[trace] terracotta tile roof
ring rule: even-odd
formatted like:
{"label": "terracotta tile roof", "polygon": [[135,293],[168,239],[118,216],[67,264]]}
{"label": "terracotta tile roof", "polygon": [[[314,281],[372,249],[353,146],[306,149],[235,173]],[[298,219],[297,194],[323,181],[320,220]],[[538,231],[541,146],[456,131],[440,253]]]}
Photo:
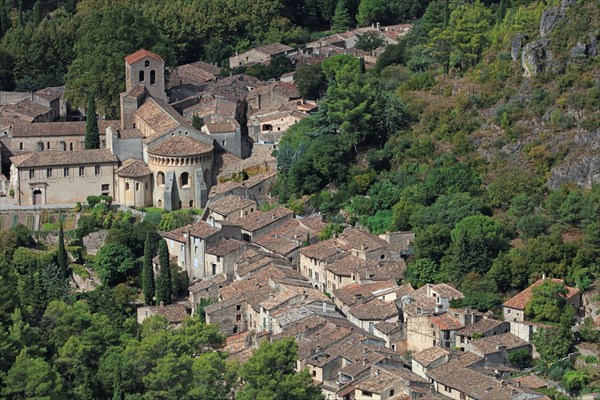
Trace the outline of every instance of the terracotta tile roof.
{"label": "terracotta tile roof", "polygon": [[190,156],[204,154],[212,151],[213,147],[205,143],[188,136],[176,135],[159,144],[155,145],[148,149],[148,153],[160,156]]}
{"label": "terracotta tile roof", "polygon": [[[529,301],[533,295],[532,290],[535,287],[542,284],[544,281],[544,279],[540,279],[521,292],[514,296],[503,304],[503,307],[511,308],[513,309],[524,310]],[[576,295],[580,293],[579,289],[575,288],[569,287],[565,285],[568,292],[564,298],[569,299]],[[564,280],[555,278],[547,280],[557,283],[564,284]]]}
{"label": "terracotta tile roof", "polygon": [[220,194],[225,193],[232,191],[237,188],[241,188],[242,186],[243,185],[239,182],[235,181],[231,180],[233,181],[229,181],[222,183],[220,183],[212,187],[209,196],[209,198],[216,196]]}
{"label": "terracotta tile roof", "polygon": [[325,268],[336,275],[349,277],[355,272],[359,269],[365,269],[367,265],[373,263],[373,261],[364,260],[355,256],[348,254],[326,265]]}
{"label": "terracotta tile roof", "polygon": [[283,224],[283,225],[254,239],[253,242],[275,253],[283,256],[301,247],[308,237],[316,237],[321,230],[312,230],[303,225],[301,220],[295,219],[290,219]]}
{"label": "terracotta tile roof", "polygon": [[415,292],[415,289],[408,283],[402,284],[404,285],[399,286],[397,290],[396,291],[397,298],[401,298],[406,295],[409,295]]}
{"label": "terracotta tile roof", "polygon": [[238,218],[231,221],[236,224],[240,225],[242,229],[249,232],[253,232],[269,225],[278,220],[293,217],[293,211],[284,207],[278,207],[266,212],[257,211],[248,215],[243,218]]}
{"label": "terracotta tile roof", "polygon": [[117,175],[121,177],[132,178],[137,178],[147,176],[152,174],[152,172],[144,162],[141,160],[130,158],[123,162],[123,165],[116,171]]}
{"label": "terracotta tile roof", "polygon": [[183,234],[189,234],[193,237],[197,237],[205,239],[214,234],[220,231],[219,229],[212,226],[203,221],[198,221],[196,223],[182,227],[170,232],[166,232],[162,233],[162,236],[169,239],[172,239],[181,243],[185,243],[186,239]]}
{"label": "terracotta tile roof", "polygon": [[234,120],[220,123],[206,123],[205,127],[209,134],[235,132],[238,127],[239,129],[239,124]]}
{"label": "terracotta tile roof", "polygon": [[24,99],[14,104],[9,104],[10,108],[5,108],[4,110],[28,116],[34,118],[49,113],[52,109],[49,107],[44,106],[33,101],[28,99]]}
{"label": "terracotta tile roof", "polygon": [[438,346],[435,346],[412,354],[412,359],[420,364],[425,367],[427,367],[433,363],[441,358],[450,356],[450,352]]}
{"label": "terracotta tile roof", "polygon": [[494,379],[483,374],[467,368],[463,368],[447,363],[439,366],[427,372],[427,374],[430,378],[439,383],[464,393],[470,397],[482,400],[498,400],[504,397],[489,397],[492,391],[501,387],[501,383]]}
{"label": "terracotta tile roof", "polygon": [[383,248],[387,247],[391,247],[389,243],[382,239],[377,236],[370,233],[364,232],[354,228],[347,228],[339,235],[339,239],[350,246],[354,249],[359,250],[364,246],[364,250],[368,252],[377,250]]}
{"label": "terracotta tile roof", "polygon": [[301,97],[297,86],[293,83],[287,82],[276,81],[269,83],[257,87],[251,90],[248,94],[248,98],[252,98],[260,95],[262,96],[272,94],[278,94],[289,99],[298,99]]}
{"label": "terracotta tile roof", "polygon": [[399,311],[394,303],[387,302],[380,300],[378,298],[374,298],[368,302],[354,305],[348,312],[360,320],[367,320],[371,321],[378,320],[385,320],[399,315]]}
{"label": "terracotta tile roof", "polygon": [[398,323],[391,323],[383,321],[382,321],[375,324],[374,328],[380,332],[387,335],[401,330],[402,328],[402,324]]}
{"label": "terracotta tile roof", "polygon": [[221,257],[244,248],[249,242],[246,242],[234,239],[225,239],[220,241],[214,245],[210,245],[207,247],[205,253],[213,255],[222,256]]}
{"label": "terracotta tile roof", "polygon": [[451,359],[448,364],[457,367],[471,367],[480,364],[485,360],[481,357],[474,353],[467,351],[459,353],[459,357]]}
{"label": "terracotta tile roof", "polygon": [[471,325],[469,325],[458,331],[457,334],[458,335],[470,337],[478,333],[484,334],[492,330],[497,328],[506,323],[505,321],[501,321],[489,318],[484,318]]}
{"label": "terracotta tile roof", "polygon": [[263,173],[250,176],[249,178],[241,183],[244,187],[249,188],[251,188],[269,179],[273,178],[277,175],[277,171],[268,171]]}
{"label": "terracotta tile roof", "polygon": [[381,281],[365,284],[356,283],[342,287],[333,291],[334,297],[346,305],[351,306],[355,304],[357,300],[356,295],[359,295],[361,301],[368,301],[372,298],[380,295],[379,292],[391,290],[397,286],[396,280],[387,280],[385,281]]}
{"label": "terracotta tile roof", "polygon": [[197,62],[181,65],[173,69],[169,77],[168,88],[172,88],[181,85],[189,84],[199,86],[215,78],[221,72],[221,68],[198,60]]}
{"label": "terracotta tile roof", "polygon": [[208,99],[201,99],[201,101],[191,106],[184,108],[183,111],[184,115],[196,115],[203,118],[207,118],[215,115],[235,118],[237,110],[237,103],[235,102],[224,99],[216,98],[210,98]]}
{"label": "terracotta tile roof", "polygon": [[63,91],[59,90],[56,88],[49,87],[47,88],[39,89],[39,90],[35,92],[35,95],[43,98],[50,102],[54,101],[60,98],[64,94]]}
{"label": "terracotta tile roof", "polygon": [[[177,255],[174,254],[170,254],[169,257],[169,262],[172,264],[176,263],[178,258]],[[158,255],[152,258],[152,262],[156,265],[160,265],[160,259]]]}
{"label": "terracotta tile roof", "polygon": [[164,61],[161,57],[156,54],[144,49],[141,49],[129,55],[124,58],[126,63],[131,65],[132,64],[144,58],[145,57],[149,57],[155,59],[155,60]]}
{"label": "terracotta tile roof", "polygon": [[188,287],[189,293],[198,293],[202,291],[206,290],[214,286],[223,284],[228,281],[227,275],[223,273],[213,276],[209,278],[201,279],[191,283]]}
{"label": "terracotta tile roof", "polygon": [[266,45],[253,49],[261,53],[272,56],[275,55],[284,53],[293,50],[293,48],[289,46],[285,45],[281,43],[274,43]]}
{"label": "terracotta tile roof", "polygon": [[178,304],[170,304],[163,306],[150,306],[149,308],[154,314],[163,316],[171,323],[178,323],[182,322],[185,318],[189,316],[187,309],[184,305]]}
{"label": "terracotta tile roof", "polygon": [[[82,121],[75,121],[73,122],[52,122],[30,123],[18,123],[13,125],[10,131],[10,135],[15,138],[22,137],[34,137],[69,136],[85,136],[85,128],[86,122]],[[121,123],[118,120],[114,121],[99,120],[98,122],[100,136],[104,135],[107,127],[110,126],[117,127]]]}
{"label": "terracotta tile roof", "polygon": [[424,384],[428,382],[421,377],[409,370],[404,368],[396,368],[388,366],[371,366],[371,374],[367,377],[359,381],[355,384],[356,388],[363,391],[368,391],[373,393],[380,394],[392,388],[401,383],[407,386],[412,382]]}
{"label": "terracotta tile roof", "polygon": [[127,128],[125,129],[115,129],[119,138],[124,139],[144,138],[144,136],[142,132],[138,129],[134,128]]}
{"label": "terracotta tile roof", "polygon": [[69,151],[46,151],[30,153],[13,157],[11,159],[12,163],[18,168],[29,167],[54,166],[92,164],[104,164],[108,163],[115,164],[119,161],[108,149],[89,149],[91,150]]}
{"label": "terracotta tile roof", "polygon": [[464,326],[459,320],[447,313],[442,314],[429,317],[429,320],[441,330],[447,330],[452,331],[460,329]]}
{"label": "terracotta tile roof", "polygon": [[504,346],[506,350],[509,350],[529,345],[529,343],[521,339],[517,336],[511,333],[505,333],[503,334],[489,336],[474,340],[467,344],[467,348],[472,352],[482,356],[498,352],[497,346]]}
{"label": "terracotta tile roof", "polygon": [[212,202],[208,205],[209,209],[221,215],[227,215],[231,213],[252,205],[256,206],[256,202],[253,200],[235,195],[228,195],[214,202]]}
{"label": "terracotta tile roof", "polygon": [[342,250],[340,245],[336,239],[328,239],[303,248],[300,251],[300,253],[307,257],[321,261],[324,261],[332,257],[340,254]]}
{"label": "terracotta tile roof", "polygon": [[186,120],[179,114],[166,102],[158,98],[148,97],[136,111],[137,117],[142,119],[146,123],[158,134],[165,133],[181,125],[185,126],[189,126],[189,122]]}
{"label": "terracotta tile roof", "polygon": [[536,375],[528,375],[512,379],[512,381],[521,385],[522,386],[532,389],[537,389],[544,388],[548,386],[548,382]]}

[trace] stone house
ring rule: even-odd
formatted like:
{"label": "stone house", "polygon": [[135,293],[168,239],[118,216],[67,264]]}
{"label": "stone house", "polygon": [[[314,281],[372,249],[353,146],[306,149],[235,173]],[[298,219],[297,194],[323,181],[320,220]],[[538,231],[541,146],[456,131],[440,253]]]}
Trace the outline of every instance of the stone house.
{"label": "stone house", "polygon": [[484,318],[456,332],[456,345],[464,350],[475,337],[483,337],[499,335],[510,332],[510,323],[504,321],[500,321],[489,318]]}
{"label": "stone house", "polygon": [[211,244],[206,248],[205,255],[205,276],[210,277],[219,274],[226,274],[229,276],[233,275],[236,262],[247,249],[253,246],[247,242],[235,239],[223,239],[222,241]]}
{"label": "stone house", "polygon": [[228,282],[228,278],[226,274],[218,274],[208,278],[197,280],[189,284],[188,289],[190,303],[192,307],[192,316],[194,313],[202,299],[217,301],[219,295],[218,290],[222,288]]}
{"label": "stone house", "polygon": [[18,205],[70,204],[79,201],[84,201],[88,195],[107,195],[115,197],[115,188],[114,175],[118,161],[116,157],[106,149],[66,152],[36,152],[12,157],[11,176],[11,185],[15,193],[15,199]]}
{"label": "stone house", "polygon": [[[505,321],[518,322],[526,321],[525,314],[525,309],[533,295],[533,288],[542,284],[547,279],[543,277],[510,299],[505,302],[502,306]],[[565,296],[566,302],[575,308],[576,312],[581,306],[581,293],[579,289],[566,286],[567,292]],[[552,278],[551,281],[555,283],[564,284],[564,280],[560,279]]]}
{"label": "stone house", "polygon": [[215,80],[220,75],[222,68],[202,61],[195,62],[178,66],[170,70],[167,88],[169,92],[169,97],[171,102],[175,102],[194,95],[200,91],[206,88],[208,82]]}
{"label": "stone house", "polygon": [[241,218],[237,218],[231,221],[231,223],[240,226],[243,239],[250,242],[257,237],[271,230],[278,228],[286,222],[294,217],[293,211],[283,207],[278,207],[269,211],[257,211]]}
{"label": "stone house", "polygon": [[186,306],[181,304],[168,304],[170,305],[150,306],[139,307],[137,310],[137,320],[138,324],[142,324],[145,319],[155,315],[160,315],[165,317],[171,326],[180,327],[184,319],[189,316],[188,310]]}
{"label": "stone house", "polygon": [[407,320],[407,348],[411,351],[420,351],[435,346],[439,346],[443,348],[450,348],[455,346],[455,333],[463,327],[460,321],[447,313],[442,313],[437,315],[415,316],[409,316]]}
{"label": "stone house", "polygon": [[271,110],[269,111],[279,110],[284,105],[291,104],[291,109],[296,110],[298,101],[302,98],[296,85],[291,83],[276,81],[258,86],[249,91],[246,97],[246,101],[249,109],[248,114],[252,115],[259,110]]}
{"label": "stone house", "polygon": [[61,114],[61,106],[62,92],[58,90],[51,88],[45,88],[39,90],[34,93],[34,98],[35,102],[51,110],[48,115],[48,121],[51,122],[58,120],[62,115],[66,115],[66,112]]}
{"label": "stone house", "polygon": [[484,358],[486,365],[504,365],[508,363],[508,354],[515,351],[524,350],[530,353],[532,352],[532,348],[531,344],[510,333],[503,333],[501,334],[488,336],[473,340],[466,344],[466,350]]}
{"label": "stone house", "polygon": [[220,227],[220,221],[231,221],[238,218],[243,218],[256,211],[257,209],[257,205],[256,201],[233,194],[209,202],[202,219],[206,221],[211,225],[218,227]]}
{"label": "stone house", "polygon": [[259,112],[252,114],[249,118],[248,128],[249,132],[249,136],[253,139],[255,143],[264,144],[278,144],[284,133],[292,126],[304,119],[308,117],[308,114],[292,109],[290,110]]}
{"label": "stone house", "polygon": [[120,199],[120,203],[130,207],[144,207],[152,204],[152,172],[146,164],[141,160],[131,158],[124,161],[121,166],[116,172],[117,179],[121,184],[117,186],[117,193],[116,198]]}
{"label": "stone house", "polygon": [[438,346],[434,346],[411,354],[411,363],[412,371],[423,378],[428,379],[427,374],[428,371],[436,367],[449,361],[451,353],[447,350]]}
{"label": "stone house", "polygon": [[238,157],[242,158],[242,140],[240,124],[233,118],[229,118],[223,122],[218,122],[206,123],[201,130],[214,139],[217,149],[228,152]]}
{"label": "stone house", "polygon": [[243,53],[232,56],[229,59],[230,68],[235,68],[252,64],[267,63],[272,59],[270,58],[280,55],[287,55],[294,49],[286,45],[279,43],[273,43],[271,44],[252,49]]}
{"label": "stone house", "polygon": [[40,104],[30,99],[25,99],[13,104],[7,104],[0,106],[0,119],[2,125],[21,122],[28,123],[51,122],[53,121],[52,117],[54,113],[52,108]]}

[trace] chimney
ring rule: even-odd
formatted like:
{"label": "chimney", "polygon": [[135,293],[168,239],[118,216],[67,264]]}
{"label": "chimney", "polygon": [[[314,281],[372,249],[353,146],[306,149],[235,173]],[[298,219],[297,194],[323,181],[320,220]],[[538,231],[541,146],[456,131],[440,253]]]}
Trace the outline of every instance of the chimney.
{"label": "chimney", "polygon": [[378,367],[375,372],[375,376],[378,377],[380,376],[380,370]]}
{"label": "chimney", "polygon": [[355,294],[355,303],[360,304],[363,302],[362,294],[358,293],[359,294]]}
{"label": "chimney", "polygon": [[499,352],[504,352],[506,348],[506,346],[502,344],[497,344],[496,346],[496,350]]}

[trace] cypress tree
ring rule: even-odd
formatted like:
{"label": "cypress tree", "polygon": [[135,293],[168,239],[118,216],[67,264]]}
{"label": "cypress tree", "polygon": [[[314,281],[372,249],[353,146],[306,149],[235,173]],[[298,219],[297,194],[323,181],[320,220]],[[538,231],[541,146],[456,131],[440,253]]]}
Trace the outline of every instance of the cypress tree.
{"label": "cypress tree", "polygon": [[41,23],[42,19],[42,15],[41,4],[40,0],[37,0],[34,5],[33,10],[33,21],[34,27],[36,27]]}
{"label": "cypress tree", "polygon": [[17,17],[18,26],[21,27],[23,26],[23,7],[22,0],[20,0],[18,4]]}
{"label": "cypress tree", "polygon": [[506,13],[507,4],[507,0],[500,0],[500,3],[498,4],[497,15],[497,24],[503,23],[502,22]]}
{"label": "cypress tree", "polygon": [[155,288],[154,275],[152,263],[152,248],[151,237],[150,232],[148,232],[146,238],[144,246],[143,264],[142,277],[142,284],[145,302],[148,305],[152,304],[155,292]]}
{"label": "cypress tree", "polygon": [[64,233],[62,216],[59,216],[60,221],[59,225],[59,229],[58,250],[57,261],[60,271],[61,275],[66,278],[68,277],[68,258],[65,247],[64,240]]}
{"label": "cypress tree", "polygon": [[347,7],[345,0],[339,0],[336,6],[334,15],[332,19],[332,31],[337,32],[343,32],[348,30],[351,25],[351,19]]}
{"label": "cypress tree", "polygon": [[6,9],[7,7],[4,0],[0,0],[0,38],[9,29],[10,25],[10,21]]}
{"label": "cypress tree", "polygon": [[96,114],[96,110],[95,99],[94,95],[90,95],[88,99],[88,106],[86,112],[86,124],[84,144],[85,144],[85,149],[96,149],[100,148],[100,143],[98,123]]}
{"label": "cypress tree", "polygon": [[169,258],[169,253],[166,241],[164,239],[159,242],[158,249],[158,254],[160,266],[160,274],[156,282],[156,300],[157,304],[169,304],[171,301],[171,278]]}

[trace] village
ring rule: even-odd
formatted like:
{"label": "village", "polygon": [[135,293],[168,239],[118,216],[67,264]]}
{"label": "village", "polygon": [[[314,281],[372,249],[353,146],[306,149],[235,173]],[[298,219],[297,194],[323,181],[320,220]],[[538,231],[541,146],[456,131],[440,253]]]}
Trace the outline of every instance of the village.
{"label": "village", "polygon": [[[224,76],[220,67],[200,61],[167,70],[163,58],[145,49],[124,56],[126,91],[120,95],[120,120],[98,120],[101,144],[99,149],[84,149],[85,121],[66,121],[72,112],[61,87],[51,87],[30,93],[0,92],[0,161],[4,174],[0,180],[2,228],[7,229],[26,220],[32,230],[41,230],[40,210],[70,210],[91,195],[109,197],[113,208],[132,211],[141,220],[149,207],[166,211],[200,210],[190,224],[160,234],[168,246],[170,260],[189,281],[188,291],[169,304],[146,305],[137,302],[137,321],[141,324],[148,316],[163,315],[175,330],[188,317],[200,313],[207,323],[217,325],[227,336],[225,350],[231,358],[244,362],[262,342],[294,337],[298,345],[297,371],[307,369],[326,399],[338,400],[549,399],[541,390],[552,384],[529,371],[531,360],[540,356],[533,345],[534,333],[549,326],[529,320],[525,312],[536,287],[551,282],[565,287],[564,299],[579,320],[590,316],[599,324],[596,308],[590,306],[593,293],[566,286],[564,280],[543,277],[502,304],[501,315],[458,305],[465,295],[447,283],[426,284],[417,288],[404,280],[408,260],[414,252],[415,232],[398,230],[377,235],[360,226],[347,226],[324,235],[328,224],[319,213],[304,215],[275,202],[270,193],[277,176],[277,161],[273,154],[287,129],[318,110],[320,102],[301,97],[292,72],[267,82],[243,73]],[[315,63],[333,55],[346,54],[361,58],[369,69],[384,48],[367,52],[354,48],[358,37],[366,32],[379,32],[387,44],[395,44],[411,25],[373,26],[330,36],[308,44],[300,51],[277,42],[230,57],[231,68],[268,63],[273,57],[284,56],[296,66]],[[79,276],[75,279],[78,291],[95,283]],[[152,259],[155,275],[164,268],[158,256]]]}

